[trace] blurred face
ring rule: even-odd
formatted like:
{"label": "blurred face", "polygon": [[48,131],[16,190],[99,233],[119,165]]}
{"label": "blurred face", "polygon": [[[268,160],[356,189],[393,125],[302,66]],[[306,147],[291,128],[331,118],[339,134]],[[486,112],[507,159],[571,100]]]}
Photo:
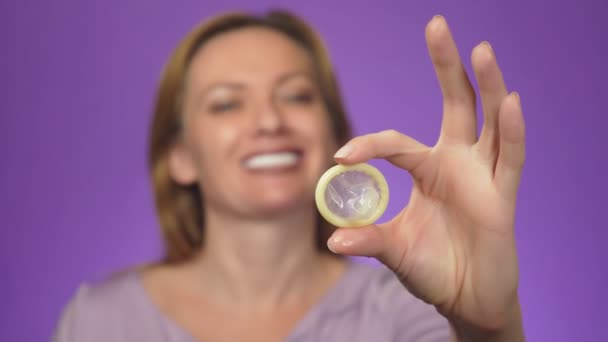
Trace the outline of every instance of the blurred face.
{"label": "blurred face", "polygon": [[236,215],[267,217],[305,206],[312,207],[315,185],[322,172],[331,164],[331,155],[336,148],[327,113],[315,79],[312,61],[304,49],[281,33],[266,28],[245,28],[221,34],[207,42],[193,58],[186,82],[183,110],[184,129],[181,142],[175,147],[170,157],[172,177],[182,184],[197,182],[202,190],[207,210],[226,210]]}

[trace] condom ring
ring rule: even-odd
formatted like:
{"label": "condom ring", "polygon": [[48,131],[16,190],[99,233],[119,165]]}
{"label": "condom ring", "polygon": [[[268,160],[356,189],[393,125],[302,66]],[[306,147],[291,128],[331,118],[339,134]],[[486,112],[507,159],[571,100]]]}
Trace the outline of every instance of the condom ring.
{"label": "condom ring", "polygon": [[378,169],[366,163],[351,165],[336,165],[327,170],[318,181],[315,193],[315,199],[318,210],[325,220],[337,227],[358,227],[372,224],[382,216],[388,204],[389,192],[385,178]]}

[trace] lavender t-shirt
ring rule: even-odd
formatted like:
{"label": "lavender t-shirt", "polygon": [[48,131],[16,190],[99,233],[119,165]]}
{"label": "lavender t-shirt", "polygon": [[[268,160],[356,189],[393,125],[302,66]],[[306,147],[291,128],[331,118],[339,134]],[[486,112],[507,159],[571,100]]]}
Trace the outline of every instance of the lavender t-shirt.
{"label": "lavender t-shirt", "polygon": [[[431,306],[417,299],[406,290],[392,272],[383,266],[375,266],[353,262],[340,280],[308,314],[301,320],[287,338],[286,342],[307,341],[356,342],[371,341],[424,341],[450,341],[449,323]],[[136,271],[129,271],[99,283],[82,285],[65,309],[54,336],[54,342],[130,342],[135,341],[158,342],[194,342],[195,339],[168,317],[158,310],[147,295]],[[234,329],[230,322],[225,322],[225,329]]]}

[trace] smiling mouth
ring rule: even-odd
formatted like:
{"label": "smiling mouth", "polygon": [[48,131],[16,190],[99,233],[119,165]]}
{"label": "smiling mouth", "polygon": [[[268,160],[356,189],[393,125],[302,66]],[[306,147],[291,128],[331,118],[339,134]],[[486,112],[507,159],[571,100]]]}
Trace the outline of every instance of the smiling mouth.
{"label": "smiling mouth", "polygon": [[301,158],[301,154],[297,152],[293,151],[284,151],[282,152],[268,153],[264,153],[255,155],[248,158],[244,161],[244,165],[247,169],[256,170],[265,170],[280,169],[289,168],[295,166]]}

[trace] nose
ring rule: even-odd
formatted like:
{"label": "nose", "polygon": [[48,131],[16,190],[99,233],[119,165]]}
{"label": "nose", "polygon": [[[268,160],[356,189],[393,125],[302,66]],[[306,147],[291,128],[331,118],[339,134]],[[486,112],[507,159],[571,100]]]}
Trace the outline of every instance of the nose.
{"label": "nose", "polygon": [[267,134],[274,134],[279,133],[284,130],[285,126],[285,119],[284,114],[274,101],[270,100],[271,101],[265,101],[259,105],[256,111],[255,120],[255,126],[256,130],[260,133]]}

